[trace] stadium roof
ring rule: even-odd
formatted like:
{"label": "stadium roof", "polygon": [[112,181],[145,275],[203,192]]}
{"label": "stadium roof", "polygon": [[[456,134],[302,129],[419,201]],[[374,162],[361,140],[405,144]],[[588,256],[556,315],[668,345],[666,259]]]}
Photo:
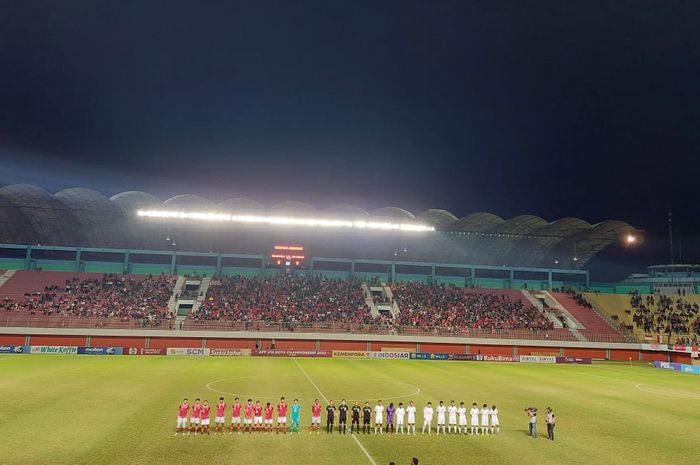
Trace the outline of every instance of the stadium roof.
{"label": "stadium roof", "polygon": [[[148,193],[136,191],[123,192],[108,198],[96,191],[85,188],[69,188],[52,194],[39,187],[23,184],[0,187],[0,242],[6,243],[128,248],[164,248],[163,237],[178,234],[182,250],[254,253],[267,253],[268,242],[292,239],[311,242],[313,255],[346,258],[392,259],[398,249],[411,249],[403,259],[423,261],[546,267],[567,257],[576,259],[569,268],[580,267],[623,235],[635,231],[632,226],[620,220],[611,220],[592,225],[581,219],[568,217],[549,222],[537,216],[523,215],[505,219],[488,212],[473,213],[460,218],[442,208],[413,213],[398,207],[383,207],[370,213],[357,206],[340,204],[322,210],[305,202],[286,201],[268,207],[250,198],[232,198],[217,204],[203,197],[189,194],[176,196],[163,201]],[[374,242],[350,247],[349,243],[335,244],[329,233],[277,231],[265,235],[258,231],[245,237],[245,227],[240,227],[236,236],[221,226],[206,228],[148,221],[134,217],[137,210],[151,208],[186,211],[216,211],[241,214],[265,214],[357,220],[417,221],[434,226],[438,232],[422,236],[406,236],[400,245],[396,239],[372,235]]]}

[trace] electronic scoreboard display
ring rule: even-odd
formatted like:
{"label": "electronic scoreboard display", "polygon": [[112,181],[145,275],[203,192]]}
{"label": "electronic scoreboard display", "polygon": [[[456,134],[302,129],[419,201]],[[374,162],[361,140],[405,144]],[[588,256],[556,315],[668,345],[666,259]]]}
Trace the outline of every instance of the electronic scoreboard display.
{"label": "electronic scoreboard display", "polygon": [[304,246],[300,245],[274,245],[270,256],[271,258],[271,263],[279,267],[290,268],[301,268],[306,266],[306,255]]}

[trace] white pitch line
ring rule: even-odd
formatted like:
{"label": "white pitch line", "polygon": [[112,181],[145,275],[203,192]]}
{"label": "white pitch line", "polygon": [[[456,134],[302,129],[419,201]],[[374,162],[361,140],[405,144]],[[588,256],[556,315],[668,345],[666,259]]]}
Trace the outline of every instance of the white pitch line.
{"label": "white pitch line", "polygon": [[[327,404],[328,400],[326,397],[316,384],[310,377],[296,359],[297,358],[292,358],[297,366],[310,383],[311,383]],[[354,434],[350,434],[351,437],[364,453],[372,465],[378,465],[365,448],[360,442]]]}

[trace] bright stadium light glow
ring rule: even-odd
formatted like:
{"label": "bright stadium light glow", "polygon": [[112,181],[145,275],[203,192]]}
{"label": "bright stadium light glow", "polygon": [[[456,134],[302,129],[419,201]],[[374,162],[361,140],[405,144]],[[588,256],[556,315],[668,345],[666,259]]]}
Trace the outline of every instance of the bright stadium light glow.
{"label": "bright stadium light glow", "polygon": [[254,224],[283,225],[337,228],[348,228],[382,230],[393,230],[415,232],[435,231],[434,227],[428,225],[413,223],[396,223],[376,221],[357,221],[334,219],[301,218],[281,216],[239,215],[223,213],[205,212],[190,212],[159,210],[137,210],[138,217],[152,218],[228,222]]}
{"label": "bright stadium light glow", "polygon": [[626,236],[626,240],[627,244],[634,244],[636,241],[637,240],[635,236],[631,234],[629,234]]}

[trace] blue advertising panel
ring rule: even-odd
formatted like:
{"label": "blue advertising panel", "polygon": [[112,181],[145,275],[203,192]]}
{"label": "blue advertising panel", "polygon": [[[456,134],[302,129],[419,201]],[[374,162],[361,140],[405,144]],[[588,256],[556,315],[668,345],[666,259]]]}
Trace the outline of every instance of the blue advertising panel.
{"label": "blue advertising panel", "polygon": [[123,347],[78,347],[77,354],[96,355],[123,355]]}

